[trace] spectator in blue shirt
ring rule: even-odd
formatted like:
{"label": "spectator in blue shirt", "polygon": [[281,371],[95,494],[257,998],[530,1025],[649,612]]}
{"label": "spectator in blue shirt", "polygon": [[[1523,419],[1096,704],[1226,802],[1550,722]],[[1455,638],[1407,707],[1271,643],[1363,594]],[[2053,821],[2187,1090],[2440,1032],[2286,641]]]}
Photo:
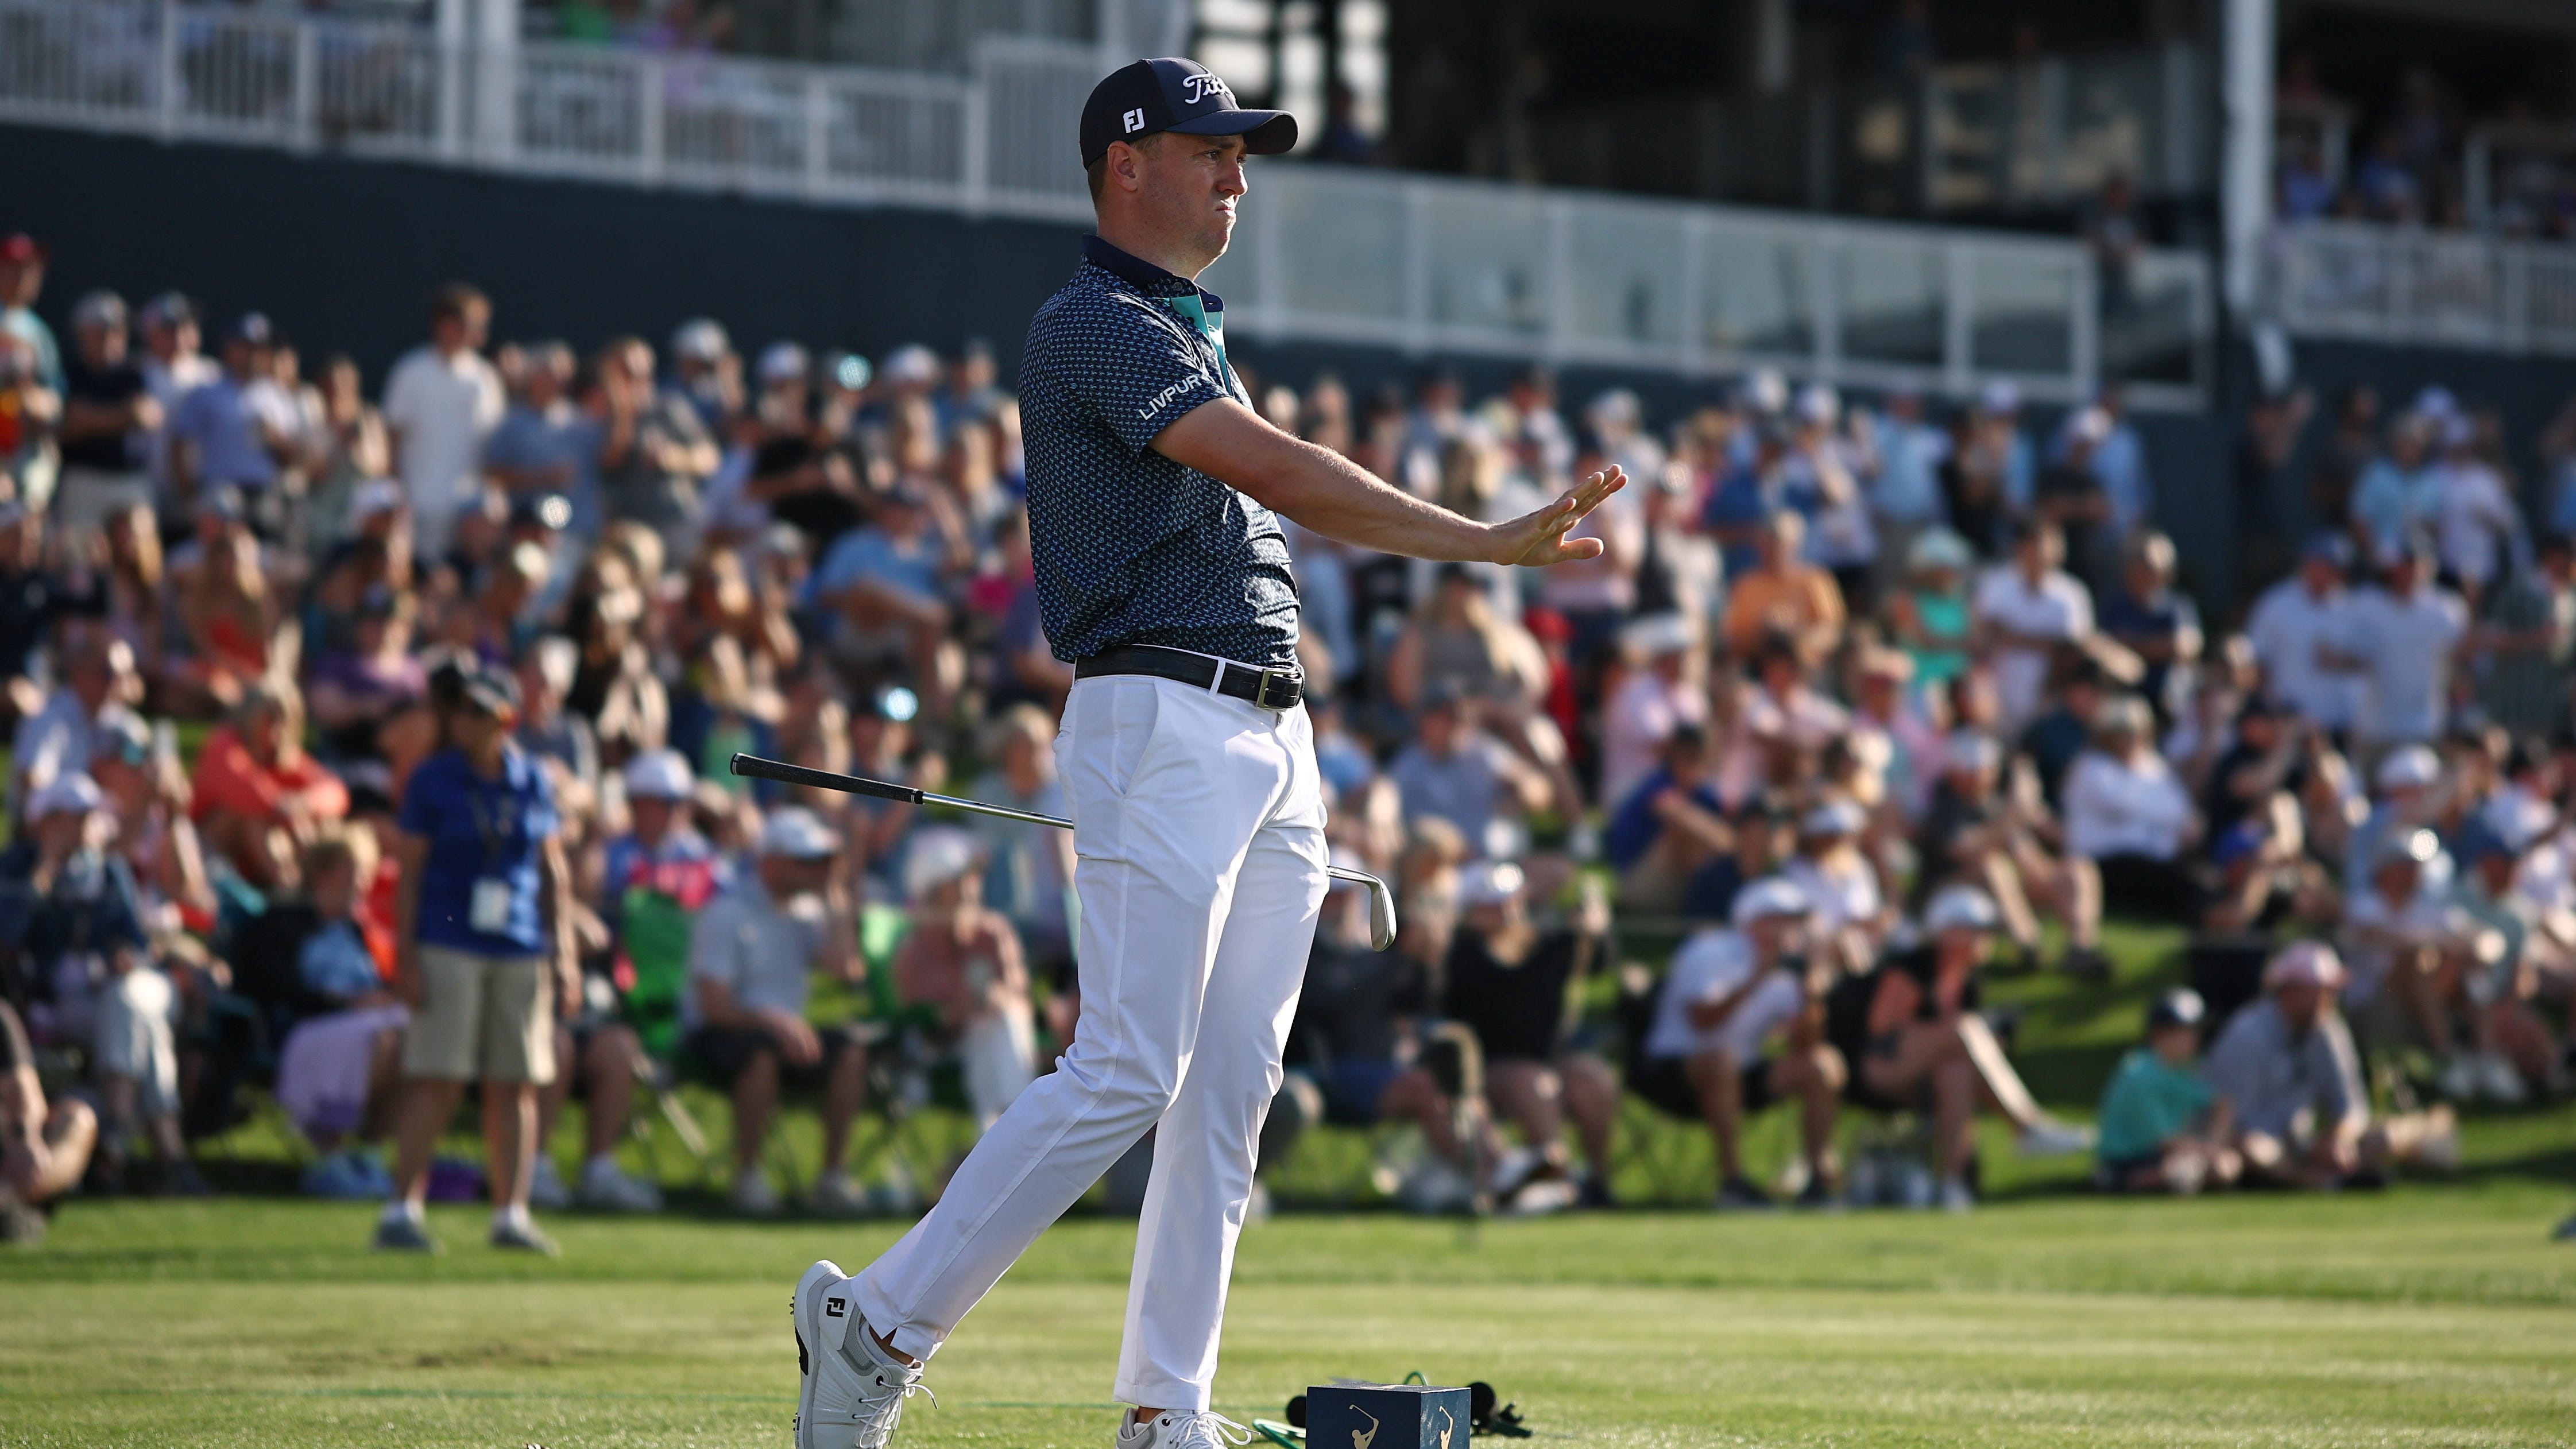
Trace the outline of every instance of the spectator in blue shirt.
{"label": "spectator in blue shirt", "polygon": [[572,504],[567,530],[586,540],[597,538],[606,518],[597,465],[602,443],[600,423],[582,413],[567,396],[575,370],[571,349],[558,341],[529,347],[523,390],[483,446],[485,468],[512,496],[563,493]]}
{"label": "spectator in blue shirt", "polygon": [[900,484],[877,496],[870,525],[843,533],[823,559],[807,584],[807,602],[824,606],[840,619],[836,652],[849,662],[886,658],[906,663],[922,689],[924,708],[935,718],[945,718],[947,698],[961,678],[963,659],[949,635],[954,614],[944,581],[964,561],[956,535],[935,515],[930,500],[909,484]]}
{"label": "spectator in blue shirt", "polygon": [[475,667],[454,681],[442,723],[446,744],[413,771],[404,788],[396,849],[401,882],[396,909],[398,979],[415,1012],[404,1054],[408,1098],[400,1121],[396,1195],[376,1230],[379,1250],[435,1251],[423,1218],[432,1148],[471,1080],[481,1080],[493,1215],[492,1245],[552,1254],[553,1246],[527,1215],[540,1089],[556,1075],[554,1013],[559,996],[568,1014],[579,1003],[580,979],[571,933],[570,875],[560,841],[554,792],[542,764],[511,742],[520,704],[515,679]]}
{"label": "spectator in blue shirt", "polygon": [[264,386],[273,338],[270,324],[262,314],[250,313],[238,320],[223,342],[223,371],[212,381],[184,396],[171,419],[173,470],[185,497],[213,485],[231,485],[251,494],[267,490],[278,482],[283,464],[293,455],[295,419],[277,406],[284,398],[273,386]]}
{"label": "spectator in blue shirt", "polygon": [[1677,726],[1664,744],[1661,763],[1615,808],[1603,838],[1604,853],[1620,874],[1620,900],[1633,908],[1659,912],[1689,907],[1700,876],[1713,864],[1730,861],[1736,840],[1715,782],[1717,754],[1701,727],[1687,723]]}

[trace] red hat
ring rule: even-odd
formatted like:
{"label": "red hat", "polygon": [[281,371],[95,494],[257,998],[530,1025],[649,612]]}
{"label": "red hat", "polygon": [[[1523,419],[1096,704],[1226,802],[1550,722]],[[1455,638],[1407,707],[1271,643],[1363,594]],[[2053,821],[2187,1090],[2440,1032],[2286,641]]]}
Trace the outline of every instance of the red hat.
{"label": "red hat", "polygon": [[16,232],[0,240],[0,262],[9,264],[44,263],[49,259],[49,251],[26,232]]}

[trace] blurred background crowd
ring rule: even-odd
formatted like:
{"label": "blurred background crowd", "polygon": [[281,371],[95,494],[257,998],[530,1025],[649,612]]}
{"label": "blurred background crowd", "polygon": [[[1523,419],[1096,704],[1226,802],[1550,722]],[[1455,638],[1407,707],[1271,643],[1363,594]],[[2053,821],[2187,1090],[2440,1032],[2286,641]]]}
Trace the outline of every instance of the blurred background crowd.
{"label": "blurred background crowd", "polygon": [[[2576,637],[2576,410],[2540,441],[2551,475],[2518,479],[2493,416],[2451,395],[2265,399],[2234,463],[2242,619],[2202,619],[2153,520],[2156,479],[2116,391],[2040,425],[2006,384],[1956,405],[1746,375],[1667,418],[1620,389],[1569,399],[1538,369],[1485,398],[1435,367],[1404,388],[1357,392],[1333,376],[1246,378],[1268,419],[1471,517],[1508,518],[1613,463],[1633,481],[1588,523],[1604,555],[1542,573],[1377,557],[1289,527],[1306,628],[1301,650],[1338,857],[1395,883],[1404,932],[1374,954],[1355,892],[1329,899],[1264,1153],[1274,1165],[1309,1124],[1418,1123],[1425,1147],[1394,1187],[1414,1207],[1607,1205],[1630,1097],[1712,1133],[1721,1204],[1976,1201],[1978,1116],[2001,1116],[2032,1153],[2096,1152],[2107,1189],[2358,1185],[2456,1156],[2448,1102],[2527,1103],[2565,1089],[2576,958],[2576,762],[2567,661]],[[1072,676],[1037,623],[1016,404],[984,343],[865,357],[688,322],[666,338],[519,339],[469,285],[429,298],[422,342],[381,378],[300,350],[262,315],[204,317],[183,295],[46,297],[43,246],[0,240],[0,710],[11,731],[0,909],[11,1203],[88,1190],[205,1191],[191,1146],[270,1109],[294,1124],[310,1192],[388,1201],[380,1246],[427,1247],[421,1200],[489,1194],[500,1245],[546,1248],[529,1206],[651,1211],[661,1190],[626,1142],[688,1080],[730,1102],[723,1195],[743,1213],[905,1211],[931,1190],[851,1145],[867,1125],[936,1098],[988,1122],[1078,1028],[1068,835],[731,776],[737,751],[1061,814],[1050,744]],[[2105,1087],[2098,1137],[2039,1108],[1978,985],[1994,972],[2107,975],[2106,918],[2186,932],[2191,973]],[[1773,1181],[1744,1168],[1743,1123],[1776,1101],[1794,1108],[1802,1150]],[[480,1170],[432,1151],[472,1083],[490,1151]],[[791,1163],[771,1129],[785,1100],[820,1105],[822,1163]],[[1838,1118],[1919,1123],[1907,1153],[1858,1152]],[[2316,472],[2289,476],[2294,442],[2327,433]],[[1644,940],[1679,943],[1665,972],[1631,964]],[[584,1142],[546,1145],[573,1098]]]}

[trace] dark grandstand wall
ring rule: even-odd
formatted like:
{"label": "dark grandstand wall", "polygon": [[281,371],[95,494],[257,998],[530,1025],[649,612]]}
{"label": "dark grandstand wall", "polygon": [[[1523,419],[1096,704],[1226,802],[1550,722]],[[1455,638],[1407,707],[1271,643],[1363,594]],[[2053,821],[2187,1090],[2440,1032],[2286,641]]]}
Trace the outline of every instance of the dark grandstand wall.
{"label": "dark grandstand wall", "polygon": [[499,337],[561,337],[585,347],[627,330],[658,340],[688,316],[718,316],[746,347],[784,336],[874,354],[915,338],[951,347],[970,336],[988,335],[1013,363],[1030,313],[1072,265],[1077,229],[1057,225],[971,221],[922,211],[839,209],[578,183],[513,180],[446,170],[0,126],[0,227],[33,231],[56,253],[42,310],[57,322],[84,289],[113,286],[133,301],[174,286],[199,299],[217,319],[257,306],[312,357],[347,350],[375,383],[399,352],[418,342],[430,290],[449,279],[471,280],[494,296]]}

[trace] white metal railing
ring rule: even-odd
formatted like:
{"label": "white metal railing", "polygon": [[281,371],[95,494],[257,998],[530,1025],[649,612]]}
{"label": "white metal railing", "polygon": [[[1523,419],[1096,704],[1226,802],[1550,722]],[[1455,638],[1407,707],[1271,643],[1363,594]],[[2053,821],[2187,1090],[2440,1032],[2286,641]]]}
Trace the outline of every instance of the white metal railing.
{"label": "white metal railing", "polygon": [[2472,233],[2443,233],[2365,223],[2312,222],[2279,230],[2274,239],[2271,300],[2283,327],[2295,334],[2406,344],[2452,345],[2516,353],[2576,354],[2576,244],[2503,241]]}
{"label": "white metal railing", "polygon": [[1280,166],[1258,170],[1232,250],[1205,278],[1228,298],[1229,326],[1261,338],[1386,346],[1414,353],[1484,354],[1712,376],[1762,364],[1828,380],[1959,393],[2004,376],[2037,397],[2072,402],[2105,377],[2121,379],[2148,406],[2197,406],[2203,394],[2210,309],[2206,260],[2184,253],[2150,253],[2118,311],[2102,307],[2090,254],[2075,242],[1950,228],[1899,225],[1317,166]]}
{"label": "white metal railing", "polygon": [[[2072,400],[2114,376],[2150,406],[2199,404],[2211,317],[2207,266],[2194,254],[2152,253],[2107,307],[2087,252],[2073,241],[1265,162],[1234,251],[1212,274],[1242,335],[1509,356],[1704,375],[1764,362],[1803,376],[1958,393],[2007,376],[2041,399]],[[797,197],[826,204],[899,204],[1080,223],[1091,215],[1072,145],[1080,107],[1103,64],[1098,48],[1035,36],[983,35],[966,74],[813,66],[539,43],[498,49],[451,47],[424,29],[135,0],[0,0],[0,120],[387,157],[528,174]]]}

